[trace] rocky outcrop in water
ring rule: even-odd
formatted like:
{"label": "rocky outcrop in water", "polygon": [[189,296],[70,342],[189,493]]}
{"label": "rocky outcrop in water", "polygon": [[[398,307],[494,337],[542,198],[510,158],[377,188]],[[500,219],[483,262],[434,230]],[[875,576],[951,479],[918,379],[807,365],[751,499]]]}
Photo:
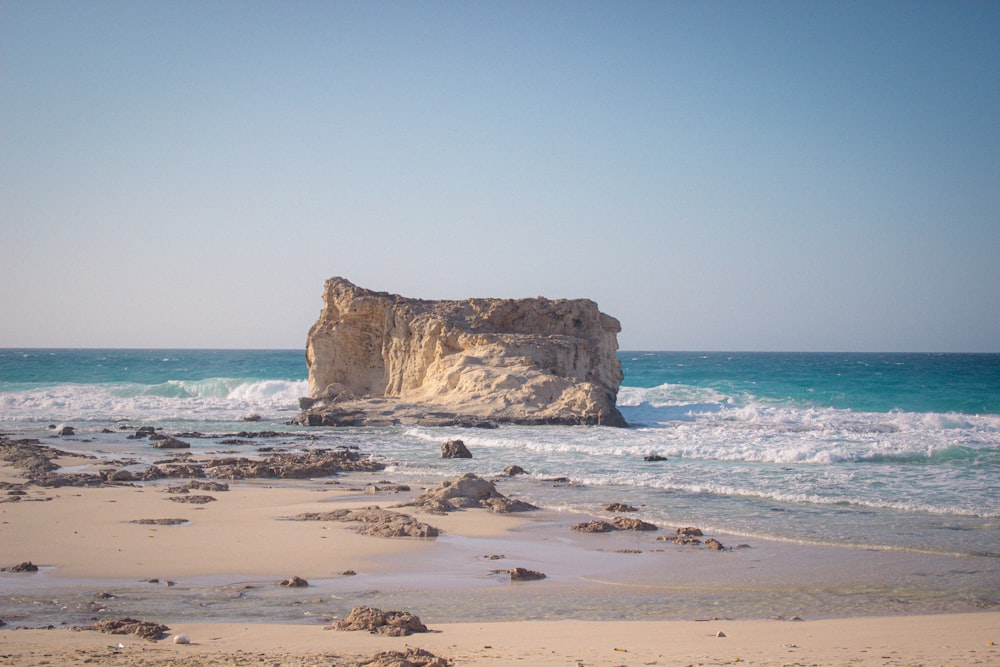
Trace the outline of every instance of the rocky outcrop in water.
{"label": "rocky outcrop in water", "polygon": [[297,422],[308,425],[349,425],[402,423],[487,425],[491,423],[627,425],[615,405],[623,375],[616,353],[620,322],[601,312],[591,300],[509,299],[471,299],[460,301],[426,301],[363,289],[340,277],[326,281],[323,310],[308,334],[306,354],[309,371],[310,395]]}

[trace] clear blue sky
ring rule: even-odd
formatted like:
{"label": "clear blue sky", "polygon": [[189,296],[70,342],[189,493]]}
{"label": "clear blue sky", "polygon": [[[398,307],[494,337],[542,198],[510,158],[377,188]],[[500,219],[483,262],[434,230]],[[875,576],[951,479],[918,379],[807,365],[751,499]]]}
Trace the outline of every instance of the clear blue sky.
{"label": "clear blue sky", "polygon": [[417,2],[65,2],[0,0],[0,346],[299,348],[320,310],[323,280],[339,274],[362,286],[421,298],[514,297],[591,298],[622,322],[622,349],[908,351],[1000,351],[1000,2],[979,2]]}

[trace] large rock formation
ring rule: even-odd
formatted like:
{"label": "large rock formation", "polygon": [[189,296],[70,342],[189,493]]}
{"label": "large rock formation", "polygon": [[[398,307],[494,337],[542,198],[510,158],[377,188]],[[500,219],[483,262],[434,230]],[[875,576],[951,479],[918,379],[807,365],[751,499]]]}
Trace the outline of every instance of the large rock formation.
{"label": "large rock formation", "polygon": [[507,299],[471,299],[460,301],[418,300],[359,288],[341,277],[326,281],[323,310],[308,334],[306,355],[309,369],[310,398],[299,422],[310,424],[446,423],[507,422],[535,424],[584,424],[627,425],[614,405],[623,376],[616,352],[619,321],[603,313],[591,300]]}

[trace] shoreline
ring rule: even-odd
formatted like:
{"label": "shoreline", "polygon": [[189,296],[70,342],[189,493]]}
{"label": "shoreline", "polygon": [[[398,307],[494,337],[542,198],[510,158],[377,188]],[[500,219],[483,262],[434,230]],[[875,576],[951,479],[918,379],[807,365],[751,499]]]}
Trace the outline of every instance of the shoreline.
{"label": "shoreline", "polygon": [[[406,489],[385,479],[391,472],[351,472],[323,479],[231,481],[226,490],[167,491],[184,478],[105,487],[29,485],[17,469],[0,464],[0,481],[23,493],[16,502],[0,502],[0,567],[30,561],[42,568],[34,573],[0,573],[3,657],[19,665],[99,663],[138,666],[184,659],[211,666],[264,657],[283,665],[353,664],[380,651],[422,647],[459,665],[674,664],[816,664],[995,664],[1000,654],[991,642],[1000,641],[1000,612],[931,586],[935,577],[956,567],[956,557],[786,543],[715,535],[727,548],[720,551],[655,539],[672,535],[670,529],[585,534],[569,530],[575,523],[611,517],[548,510],[500,515],[480,508],[438,514],[405,505],[424,489]],[[375,506],[407,514],[442,531],[437,538],[385,538],[358,534],[352,522],[289,520],[297,515]],[[403,638],[323,630],[359,605],[408,611],[420,617],[432,632]],[[105,618],[137,617],[170,626],[160,641],[69,629]],[[82,474],[106,464],[82,458],[60,458],[64,471]],[[546,574],[543,581],[513,582],[504,573],[517,566]],[[283,587],[279,581],[298,576],[309,581],[305,588]],[[176,525],[133,523],[143,519],[184,519]],[[175,497],[213,496],[204,503],[177,502]],[[168,639],[181,632],[193,643],[179,646]]]}
{"label": "shoreline", "polygon": [[[97,589],[109,589],[118,602],[106,606],[140,614],[147,603],[173,621],[185,599],[206,598],[205,610],[194,615],[207,622],[241,619],[240,604],[228,602],[234,587],[247,587],[239,597],[269,610],[285,623],[347,614],[352,600],[369,599],[382,606],[407,605],[440,621],[544,619],[627,620],[688,620],[716,616],[743,619],[780,617],[829,618],[880,615],[972,612],[989,603],[995,590],[984,590],[981,604],[933,581],[959,568],[975,570],[978,561],[963,556],[814,545],[712,534],[727,547],[721,551],[671,543],[672,529],[585,535],[569,529],[573,524],[603,517],[550,510],[500,514],[477,508],[437,514],[399,505],[412,500],[421,489],[398,491],[383,482],[386,472],[351,472],[327,480],[238,480],[220,492],[191,491],[214,499],[201,505],[173,501],[187,499],[167,491],[178,480],[109,487],[30,487],[19,502],[1,502],[0,568],[30,561],[41,568],[34,574],[0,573],[4,590],[27,599],[19,608],[50,606],[44,624],[60,625],[63,606],[87,612]],[[405,514],[442,531],[438,538],[386,538],[358,534],[351,522],[288,520],[295,515],[374,506]],[[304,606],[276,583],[295,575],[311,582],[302,594],[313,602]],[[511,583],[502,573],[517,566],[546,574],[543,582]],[[37,602],[56,592],[65,598],[60,605]],[[175,519],[180,525],[139,524],[135,521]],[[0,480],[16,479],[13,469],[3,465]],[[495,606],[484,611],[474,604],[477,595]],[[975,580],[966,587],[975,594]]]}

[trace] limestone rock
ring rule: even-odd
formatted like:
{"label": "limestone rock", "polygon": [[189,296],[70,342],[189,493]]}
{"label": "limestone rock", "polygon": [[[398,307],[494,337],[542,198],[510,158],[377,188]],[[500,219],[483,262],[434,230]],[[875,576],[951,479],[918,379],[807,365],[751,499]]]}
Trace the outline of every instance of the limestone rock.
{"label": "limestone rock", "polygon": [[270,478],[297,479],[328,476],[347,471],[375,471],[383,469],[384,465],[361,455],[356,451],[347,449],[313,450],[303,453],[278,453],[259,460],[246,458],[216,459],[208,463],[205,471],[208,476],[218,479]]}
{"label": "limestone rock", "polygon": [[445,658],[436,656],[431,652],[418,648],[409,647],[404,651],[388,651],[380,652],[358,663],[358,667],[449,667],[449,663]]}
{"label": "limestone rock", "polygon": [[112,634],[135,634],[149,641],[154,641],[159,639],[169,630],[168,626],[149,621],[135,619],[126,617],[117,619],[104,619],[91,626],[82,628]]}
{"label": "limestone rock", "polygon": [[38,572],[38,566],[29,561],[25,561],[10,567],[0,568],[0,571],[15,573],[21,573]]}
{"label": "limestone rock", "polygon": [[717,540],[713,538],[709,538],[704,541],[704,545],[707,549],[712,550],[721,551],[726,550],[722,543]]}
{"label": "limestone rock", "polygon": [[200,494],[191,494],[189,495],[176,495],[168,498],[168,500],[179,503],[198,504],[206,504],[218,500],[212,496]]}
{"label": "limestone rock", "polygon": [[614,502],[609,504],[604,507],[605,511],[612,512],[636,512],[637,508],[631,505],[626,504],[618,502]]}
{"label": "limestone rock", "polygon": [[417,506],[427,511],[441,513],[459,509],[481,507],[499,513],[530,511],[538,508],[525,502],[509,498],[498,492],[492,482],[483,479],[472,473],[467,473],[456,479],[443,481],[439,487],[430,490],[412,500],[408,505]]}
{"label": "limestone rock", "polygon": [[658,530],[657,525],[634,518],[626,517],[616,517],[612,522],[615,527],[620,530],[647,531],[654,531]]}
{"label": "limestone rock", "polygon": [[154,448],[173,449],[189,448],[190,444],[170,436],[165,436],[154,441],[152,445]]}
{"label": "limestone rock", "polygon": [[299,423],[315,425],[406,423],[483,425],[493,422],[536,424],[582,424],[627,425],[614,404],[623,375],[616,353],[620,322],[601,312],[591,300],[507,299],[471,299],[460,301],[426,301],[362,289],[340,277],[326,281],[323,310],[308,334],[306,356],[309,369],[310,398],[318,402],[299,417]]}
{"label": "limestone rock", "polygon": [[571,529],[578,532],[589,533],[600,533],[611,532],[617,530],[615,526],[605,521],[591,520],[592,521],[576,524],[570,527]]}
{"label": "limestone rock", "polygon": [[511,581],[533,581],[545,579],[546,575],[540,572],[519,567],[516,567],[509,570],[509,574]]}
{"label": "limestone rock", "polygon": [[450,440],[444,443],[441,448],[441,458],[472,458],[472,455],[462,440],[458,439],[454,440]]}
{"label": "limestone rock", "polygon": [[328,521],[357,522],[361,525],[356,529],[360,534],[382,537],[406,537],[435,538],[440,534],[439,529],[419,521],[408,515],[383,509],[377,506],[356,509],[339,509],[322,513],[305,513],[294,516],[293,520],[310,521]]}
{"label": "limestone rock", "polygon": [[416,615],[403,611],[385,611],[365,606],[353,607],[348,617],[333,624],[332,628],[337,630],[352,631],[366,630],[374,634],[380,634],[390,636],[405,636],[415,633],[424,633],[429,631]]}

